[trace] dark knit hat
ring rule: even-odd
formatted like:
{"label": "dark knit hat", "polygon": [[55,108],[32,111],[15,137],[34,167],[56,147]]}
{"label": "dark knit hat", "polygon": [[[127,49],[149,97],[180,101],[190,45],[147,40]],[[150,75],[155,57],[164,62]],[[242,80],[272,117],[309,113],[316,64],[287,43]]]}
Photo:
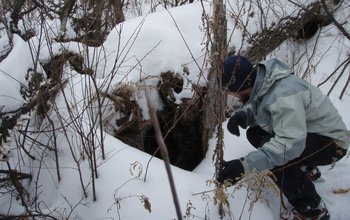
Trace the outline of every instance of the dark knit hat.
{"label": "dark knit hat", "polygon": [[223,67],[222,84],[223,89],[228,89],[228,91],[232,92],[236,92],[243,91],[251,87],[253,87],[255,80],[256,76],[256,72],[253,67],[249,59],[243,56],[239,56],[235,55],[233,56],[227,57],[223,63]]}

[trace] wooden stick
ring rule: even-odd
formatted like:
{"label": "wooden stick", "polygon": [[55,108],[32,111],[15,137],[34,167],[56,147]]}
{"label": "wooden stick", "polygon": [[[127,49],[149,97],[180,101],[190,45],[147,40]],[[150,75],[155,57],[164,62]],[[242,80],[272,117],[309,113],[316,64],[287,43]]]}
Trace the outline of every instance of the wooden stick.
{"label": "wooden stick", "polygon": [[165,144],[160,128],[155,109],[154,109],[149,93],[147,89],[146,83],[144,83],[144,87],[147,103],[149,110],[150,115],[154,128],[157,142],[160,149],[163,160],[165,164],[165,166],[168,176],[168,178],[170,185],[175,206],[177,214],[178,219],[181,220],[182,216],[178,198],[177,195],[173,177],[170,164],[170,161],[166,144]]}

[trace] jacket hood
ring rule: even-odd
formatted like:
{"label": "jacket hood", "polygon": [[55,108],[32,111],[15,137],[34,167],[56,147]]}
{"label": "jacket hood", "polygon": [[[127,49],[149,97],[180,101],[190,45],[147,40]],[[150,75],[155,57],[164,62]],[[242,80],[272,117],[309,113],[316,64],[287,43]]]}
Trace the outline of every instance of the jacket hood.
{"label": "jacket hood", "polygon": [[254,87],[253,91],[255,90],[254,94],[254,100],[258,97],[260,97],[266,94],[266,93],[274,82],[281,79],[289,76],[293,73],[289,66],[285,63],[278,59],[272,59],[270,60],[264,61],[258,64],[259,66],[257,77]]}

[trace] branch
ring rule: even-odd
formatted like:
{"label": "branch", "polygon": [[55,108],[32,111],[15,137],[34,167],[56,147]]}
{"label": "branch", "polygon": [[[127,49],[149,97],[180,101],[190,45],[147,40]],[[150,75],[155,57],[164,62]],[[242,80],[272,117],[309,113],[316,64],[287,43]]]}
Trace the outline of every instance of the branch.
{"label": "branch", "polygon": [[181,220],[182,216],[178,198],[177,195],[173,177],[171,169],[169,156],[168,152],[167,147],[162,136],[162,135],[157,117],[156,112],[152,104],[148,90],[146,84],[144,84],[145,88],[144,88],[146,96],[147,103],[149,110],[150,116],[154,127],[156,138],[159,148],[160,148],[162,157],[165,164],[165,167],[167,172],[170,185],[176,210],[178,219]]}
{"label": "branch", "polygon": [[24,219],[34,218],[47,219],[51,219],[58,220],[58,219],[49,215],[43,214],[32,214],[28,215],[10,215],[6,216],[0,215],[1,219],[5,220]]}
{"label": "branch", "polygon": [[[23,173],[19,172],[16,170],[0,170],[0,174],[4,174],[13,175],[17,180],[30,179],[32,178],[32,175],[30,174]],[[12,179],[9,178],[0,178],[0,182],[4,182]]]}
{"label": "branch", "polygon": [[[343,27],[334,17],[332,13],[330,11],[325,2],[325,0],[321,0],[322,5],[326,13],[329,18],[334,24],[343,34],[348,40],[350,40],[350,36],[349,34]],[[346,20],[345,24],[347,22]]]}
{"label": "branch", "polygon": [[292,37],[295,38],[307,39],[310,37],[305,32],[307,24],[314,22],[316,22],[322,26],[330,24],[330,18],[327,16],[319,13],[321,6],[319,3],[314,3],[305,7],[297,5],[301,8],[299,14],[298,12],[298,17],[294,17],[288,16],[281,19],[280,20],[277,25],[273,25],[267,29],[262,30],[260,33],[253,34],[251,38],[247,41],[252,45],[248,49],[245,55],[251,59],[254,63],[259,62],[264,59],[265,59],[266,55],[272,52],[278,47],[286,40]]}
{"label": "branch", "polygon": [[20,108],[14,111],[10,112],[1,112],[0,110],[0,117],[2,121],[0,125],[0,143],[1,145],[4,140],[6,143],[6,137],[9,137],[9,130],[13,130],[17,123],[17,120],[23,115],[31,111],[36,106],[41,104],[47,100],[48,99],[49,99],[52,94],[56,94],[58,90],[64,86],[68,81],[68,80],[63,81],[63,82],[53,86],[54,85],[48,85],[49,89],[45,90],[36,97],[29,102],[24,105]]}

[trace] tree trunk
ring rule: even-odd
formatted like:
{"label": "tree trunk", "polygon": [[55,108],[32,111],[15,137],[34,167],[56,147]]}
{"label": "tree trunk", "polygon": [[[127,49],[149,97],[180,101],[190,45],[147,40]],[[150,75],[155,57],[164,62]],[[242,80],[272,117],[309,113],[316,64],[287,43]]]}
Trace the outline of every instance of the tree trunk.
{"label": "tree trunk", "polygon": [[[203,116],[202,143],[204,152],[207,152],[209,139],[213,136],[216,126],[218,132],[216,137],[217,141],[213,157],[215,168],[214,178],[216,179],[223,166],[223,135],[222,122],[224,119],[224,108],[226,101],[226,95],[222,92],[221,79],[223,69],[222,64],[226,56],[227,46],[227,24],[225,7],[222,0],[214,0],[213,19],[212,30],[213,36],[213,40],[211,43],[211,53],[212,65],[209,71],[207,94],[204,101],[203,108]],[[218,211],[222,219],[225,214],[224,205],[228,204],[226,200],[217,195],[216,195],[218,207]],[[215,193],[221,192],[222,186],[218,184]],[[219,84],[217,79],[219,76]]]}
{"label": "tree trunk", "polygon": [[20,14],[21,14],[22,7],[23,7],[26,1],[27,0],[17,0],[15,6],[14,4],[13,10],[10,16],[11,19],[10,24],[10,28],[12,32],[12,33],[16,33],[20,34],[18,28],[18,23],[21,18]]}
{"label": "tree trunk", "polygon": [[70,0],[68,1],[67,1],[62,9],[61,13],[60,14],[61,25],[60,32],[60,38],[64,38],[66,30],[67,22],[72,10],[74,5],[76,2],[76,0]]}
{"label": "tree trunk", "polygon": [[[208,148],[208,143],[209,139],[213,136],[216,126],[222,122],[224,117],[224,106],[226,102],[226,96],[222,92],[221,87],[217,80],[217,76],[221,77],[222,71],[222,63],[225,58],[227,49],[227,23],[226,16],[225,7],[222,0],[214,0],[213,21],[212,31],[213,35],[213,39],[211,47],[211,55],[212,61],[208,76],[207,93],[204,99],[203,107],[202,132],[202,144],[203,152],[207,152]],[[222,156],[222,153],[217,153],[216,155],[219,160]],[[218,131],[222,134],[219,127]],[[219,139],[223,137],[218,137]],[[216,169],[220,169],[219,167]]]}

